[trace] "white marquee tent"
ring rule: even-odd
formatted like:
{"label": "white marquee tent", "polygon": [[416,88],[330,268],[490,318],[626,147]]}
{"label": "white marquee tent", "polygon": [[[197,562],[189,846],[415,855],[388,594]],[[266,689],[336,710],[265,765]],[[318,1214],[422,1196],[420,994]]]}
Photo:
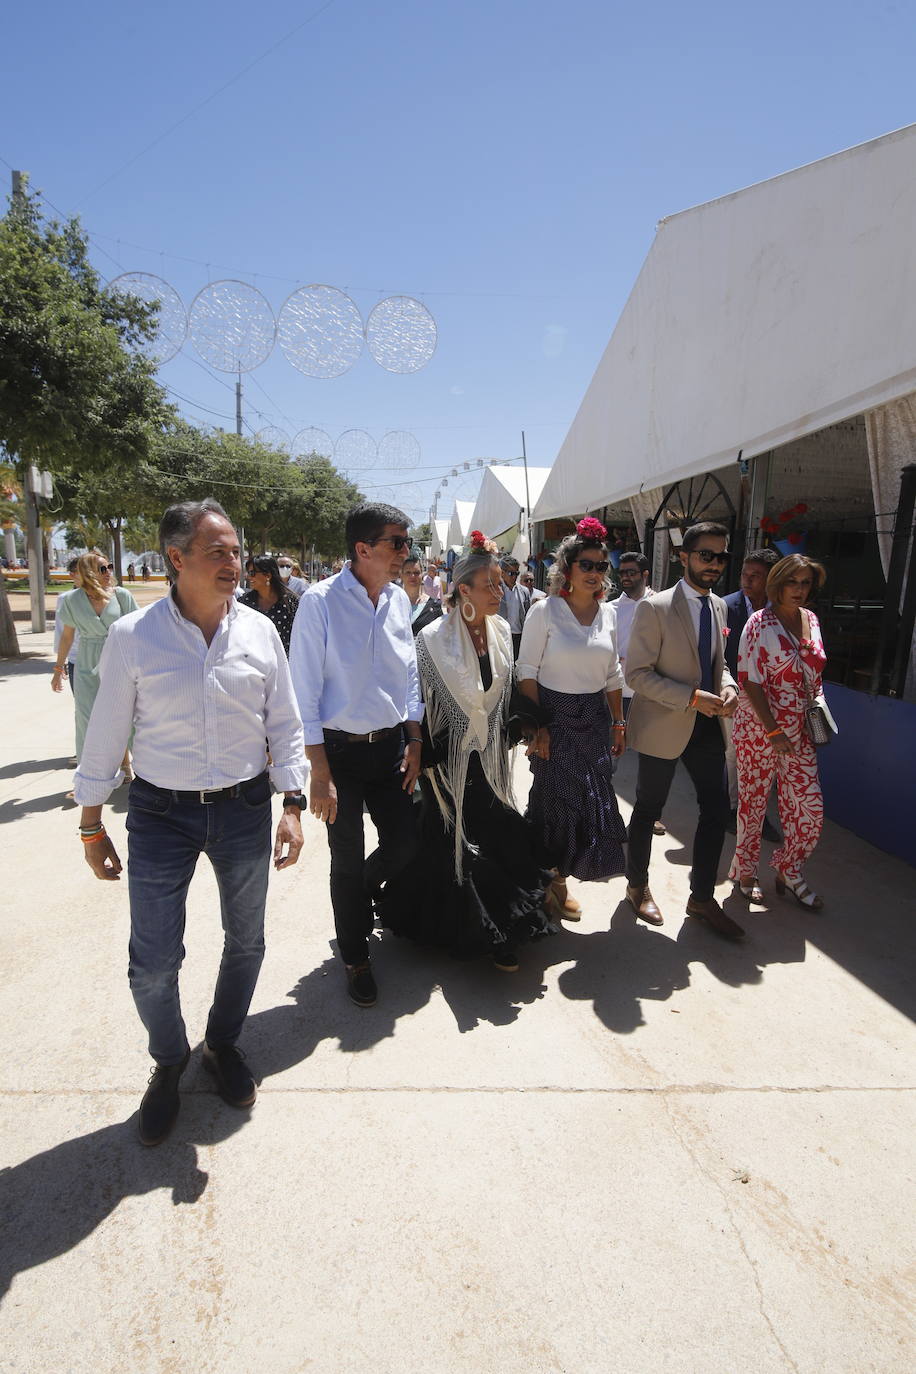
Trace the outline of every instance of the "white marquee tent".
{"label": "white marquee tent", "polygon": [[916,125],[911,126],[661,221],[654,242],[532,514],[535,520],[580,513],[731,464],[741,449],[746,459],[916,391]]}
{"label": "white marquee tent", "polygon": [[467,540],[468,534],[473,527],[471,521],[475,506],[475,502],[463,501],[456,501],[448,526],[448,546],[457,549],[462,549]]}
{"label": "white marquee tent", "polygon": [[432,558],[444,558],[448,548],[448,537],[449,521],[445,519],[437,519],[432,522],[432,534],[430,550]]}
{"label": "white marquee tent", "polygon": [[[494,539],[521,523],[521,517],[526,507],[526,484],[524,467],[489,466],[485,471],[473,512],[470,528],[478,528],[487,536]],[[532,508],[540,495],[549,474],[550,468],[528,467],[528,491]]]}

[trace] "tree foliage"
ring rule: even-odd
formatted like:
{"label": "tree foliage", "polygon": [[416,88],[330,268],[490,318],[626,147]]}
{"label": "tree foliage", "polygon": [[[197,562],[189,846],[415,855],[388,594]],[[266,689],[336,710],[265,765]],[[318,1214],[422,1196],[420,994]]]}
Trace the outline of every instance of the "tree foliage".
{"label": "tree foliage", "polygon": [[27,191],[15,200],[0,225],[0,442],[11,456],[61,475],[74,470],[108,470],[135,460],[147,451],[153,436],[170,414],[163,390],[155,380],[155,366],[139,349],[155,330],[156,307],[107,289],[88,259],[88,240],[77,219],[63,224],[43,217],[39,197]]}

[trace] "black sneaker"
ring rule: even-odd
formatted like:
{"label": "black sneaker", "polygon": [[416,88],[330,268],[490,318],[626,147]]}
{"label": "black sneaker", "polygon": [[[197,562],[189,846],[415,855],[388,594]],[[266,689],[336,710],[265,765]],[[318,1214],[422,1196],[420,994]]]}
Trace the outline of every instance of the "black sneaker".
{"label": "black sneaker", "polygon": [[366,961],[355,965],[345,965],[347,980],[348,994],[355,1005],[365,1008],[375,1005],[377,998],[377,987],[371,969],[370,962]]}
{"label": "black sneaker", "polygon": [[140,1142],[148,1146],[155,1146],[165,1139],[171,1131],[180,1109],[179,1082],[188,1062],[190,1054],[189,1048],[180,1064],[164,1066],[155,1065],[150,1076],[149,1084],[140,1105],[138,1127]]}
{"label": "black sneaker", "polygon": [[245,1061],[244,1053],[235,1045],[228,1044],[211,1047],[205,1042],[202,1053],[202,1065],[216,1078],[219,1095],[230,1105],[239,1108],[247,1108],[255,1103],[257,1088],[252,1074]]}

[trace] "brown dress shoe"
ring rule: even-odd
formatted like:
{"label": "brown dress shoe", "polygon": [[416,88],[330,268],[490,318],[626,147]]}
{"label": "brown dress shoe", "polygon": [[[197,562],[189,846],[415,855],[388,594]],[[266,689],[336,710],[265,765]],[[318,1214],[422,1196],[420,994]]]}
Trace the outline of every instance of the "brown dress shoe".
{"label": "brown dress shoe", "polygon": [[651,925],[659,926],[663,925],[663,917],[652,896],[648,886],[636,886],[628,885],[626,891],[626,899],[629,903],[638,917]]}
{"label": "brown dress shoe", "polygon": [[688,901],[686,908],[687,915],[703,921],[717,934],[724,938],[735,941],[739,941],[745,939],[745,931],[724,912],[719,904],[714,898],[707,901],[702,901],[691,896]]}

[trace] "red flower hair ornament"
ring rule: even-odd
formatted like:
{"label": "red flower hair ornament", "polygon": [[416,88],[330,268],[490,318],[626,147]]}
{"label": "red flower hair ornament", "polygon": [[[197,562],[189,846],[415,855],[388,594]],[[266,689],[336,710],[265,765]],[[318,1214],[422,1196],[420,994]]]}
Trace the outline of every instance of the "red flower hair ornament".
{"label": "red flower hair ornament", "polygon": [[607,529],[600,521],[592,517],[586,517],[579,521],[576,527],[576,533],[581,539],[593,540],[597,543],[603,543],[607,537]]}
{"label": "red flower hair ornament", "polygon": [[483,532],[479,530],[473,530],[470,534],[470,551],[476,554],[480,554],[488,552],[488,544],[489,542]]}

